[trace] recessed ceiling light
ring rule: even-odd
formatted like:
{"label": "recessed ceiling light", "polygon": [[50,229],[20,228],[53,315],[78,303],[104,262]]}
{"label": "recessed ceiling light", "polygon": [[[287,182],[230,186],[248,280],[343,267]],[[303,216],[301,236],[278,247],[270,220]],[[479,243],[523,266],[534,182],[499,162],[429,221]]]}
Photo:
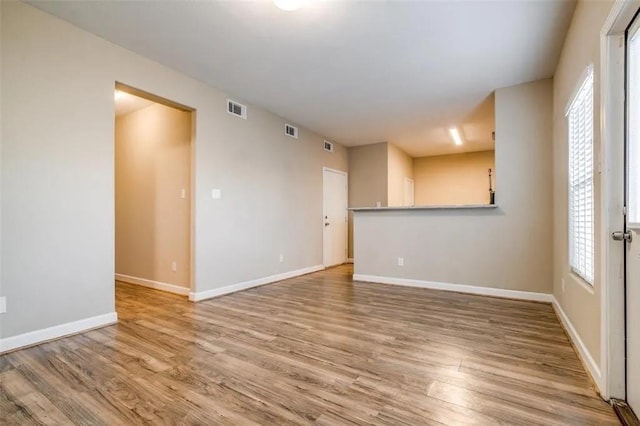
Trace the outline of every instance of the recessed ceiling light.
{"label": "recessed ceiling light", "polygon": [[273,0],[275,5],[279,8],[285,11],[294,11],[298,9],[302,6],[302,0]]}
{"label": "recessed ceiling light", "polygon": [[457,128],[456,127],[452,127],[448,129],[451,136],[454,141],[455,145],[462,145],[463,143],[461,136]]}
{"label": "recessed ceiling light", "polygon": [[119,90],[115,90],[114,95],[114,99],[117,100],[123,97],[124,95],[124,93],[123,92]]}

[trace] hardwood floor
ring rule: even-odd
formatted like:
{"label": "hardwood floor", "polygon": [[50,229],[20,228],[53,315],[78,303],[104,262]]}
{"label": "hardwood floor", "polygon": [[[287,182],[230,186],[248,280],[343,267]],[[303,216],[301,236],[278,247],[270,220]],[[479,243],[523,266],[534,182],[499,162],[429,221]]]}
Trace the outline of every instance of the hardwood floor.
{"label": "hardwood floor", "polygon": [[117,283],[117,308],[120,324],[0,356],[0,424],[276,424],[376,424],[399,425],[442,424],[488,424],[556,425],[619,424],[611,407],[597,397],[550,305],[430,290],[351,282],[351,266],[344,266],[195,304],[179,296],[122,283]]}

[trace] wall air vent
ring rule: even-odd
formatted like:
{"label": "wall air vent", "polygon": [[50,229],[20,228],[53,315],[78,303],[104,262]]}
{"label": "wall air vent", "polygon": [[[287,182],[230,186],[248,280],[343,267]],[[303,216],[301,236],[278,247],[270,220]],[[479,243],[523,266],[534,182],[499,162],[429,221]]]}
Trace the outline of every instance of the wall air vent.
{"label": "wall air vent", "polygon": [[333,143],[326,140],[324,140],[324,150],[329,152],[333,152],[334,151],[334,147]]}
{"label": "wall air vent", "polygon": [[289,136],[294,138],[298,138],[298,128],[289,124],[285,124],[285,134]]}
{"label": "wall air vent", "polygon": [[247,107],[235,101],[228,99],[227,100],[227,111],[228,113],[239,117],[245,119],[247,118]]}

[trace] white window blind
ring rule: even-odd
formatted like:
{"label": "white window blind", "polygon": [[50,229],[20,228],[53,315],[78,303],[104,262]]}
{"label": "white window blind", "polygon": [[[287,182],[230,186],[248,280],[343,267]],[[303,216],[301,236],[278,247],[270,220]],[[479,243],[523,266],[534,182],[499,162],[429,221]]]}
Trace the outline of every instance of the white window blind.
{"label": "white window blind", "polygon": [[594,271],[594,191],[593,162],[593,69],[589,67],[584,78],[567,111],[569,152],[569,248],[570,265],[573,271],[589,283],[593,285]]}

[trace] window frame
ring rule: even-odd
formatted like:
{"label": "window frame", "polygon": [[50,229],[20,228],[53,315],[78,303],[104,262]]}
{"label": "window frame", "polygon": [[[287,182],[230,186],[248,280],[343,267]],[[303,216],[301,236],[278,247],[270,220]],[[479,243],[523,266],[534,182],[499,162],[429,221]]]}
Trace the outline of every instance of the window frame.
{"label": "window frame", "polygon": [[626,229],[640,229],[640,197],[638,193],[640,189],[640,127],[631,125],[631,121],[629,118],[640,111],[640,100],[631,96],[640,87],[640,83],[637,78],[633,78],[635,70],[637,73],[640,68],[640,55],[633,55],[631,50],[635,47],[640,50],[640,20],[636,19],[629,31],[626,49],[627,62],[626,77],[627,94],[626,101],[626,155],[626,167],[625,204],[627,208],[626,215]]}
{"label": "window frame", "polygon": [[[565,109],[565,118],[567,122],[567,163],[568,167],[567,174],[568,230],[568,262],[571,272],[591,286],[594,286],[595,270],[595,228],[596,224],[595,215],[595,155],[594,138],[595,134],[594,105],[595,86],[593,64],[589,64],[583,72]],[[590,228],[591,236],[589,249],[585,248],[588,240],[581,234],[585,259],[576,259],[576,246],[580,244],[574,241],[578,236],[574,230],[575,215],[573,210],[576,188],[590,186],[591,191],[589,202],[591,210],[590,215]],[[576,139],[581,136],[574,136],[572,130],[572,119],[571,115],[575,112],[573,107],[582,108],[585,101],[590,103],[591,116],[584,118],[590,120],[590,124],[583,124],[577,133],[585,133],[585,128],[590,127],[590,135],[584,134],[584,138],[590,138],[590,164],[583,163],[577,166],[573,163],[578,155],[574,155]],[[571,181],[577,170],[585,168],[589,169],[590,173],[585,173],[584,179],[577,183]],[[581,99],[587,85],[589,85],[590,99]],[[585,258],[588,252],[592,258]],[[587,155],[586,150],[580,154]],[[583,214],[587,215],[585,207]],[[580,268],[582,263],[585,268]]]}

